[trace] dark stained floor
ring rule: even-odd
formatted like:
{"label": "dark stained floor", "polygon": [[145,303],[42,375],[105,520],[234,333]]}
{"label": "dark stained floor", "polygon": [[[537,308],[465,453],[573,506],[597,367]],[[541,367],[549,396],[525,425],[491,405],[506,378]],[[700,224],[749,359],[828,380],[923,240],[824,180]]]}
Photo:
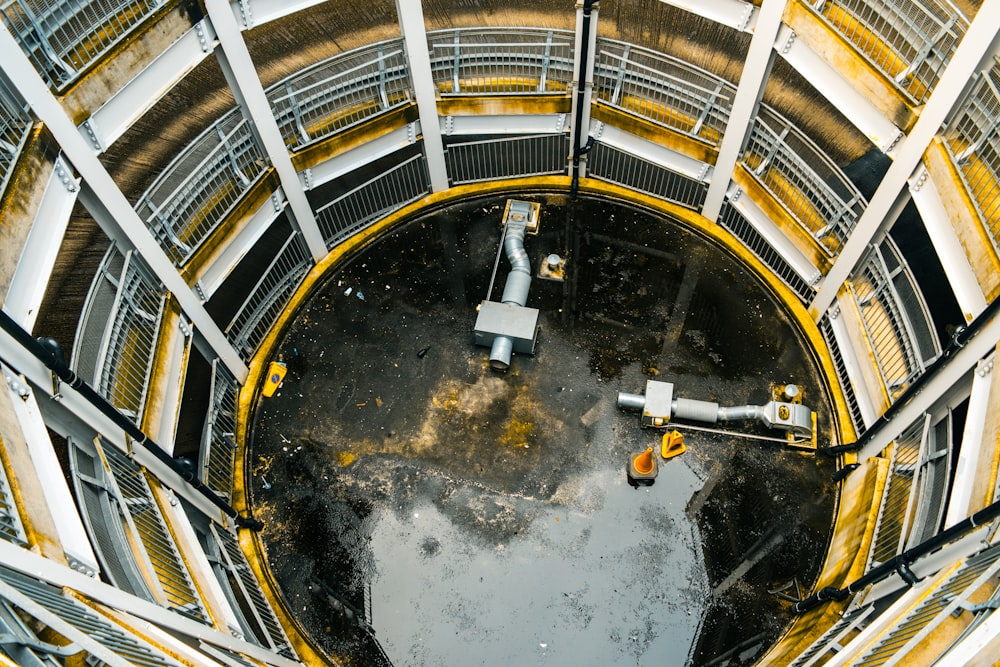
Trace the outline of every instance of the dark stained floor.
{"label": "dark stained floor", "polygon": [[[811,359],[785,317],[760,286],[720,251],[669,222],[611,203],[525,194],[519,197],[542,202],[541,232],[525,241],[533,267],[551,251],[569,256],[569,281],[533,281],[527,305],[543,311],[536,356],[516,356],[506,375],[489,369],[487,349],[473,345],[475,306],[485,297],[497,252],[504,198],[469,202],[414,221],[338,271],[309,301],[279,347],[290,373],[276,396],[258,403],[252,439],[252,499],[273,572],[291,609],[321,648],[353,665],[632,665],[735,664],[758,657],[791,620],[788,603],[767,592],[795,581],[807,589],[817,574],[826,549],[834,504],[831,461],[775,443],[684,428],[688,452],[661,465],[655,485],[634,489],[625,482],[626,453],[658,445],[658,434],[639,428],[638,416],[615,407],[618,391],[642,392],[648,377],[675,383],[675,395],[733,405],[769,401],[773,386],[794,381],[818,416],[820,447],[830,442],[830,411]],[[727,428],[763,436],[779,435],[748,423]],[[501,258],[493,299],[499,297],[509,265]]]}

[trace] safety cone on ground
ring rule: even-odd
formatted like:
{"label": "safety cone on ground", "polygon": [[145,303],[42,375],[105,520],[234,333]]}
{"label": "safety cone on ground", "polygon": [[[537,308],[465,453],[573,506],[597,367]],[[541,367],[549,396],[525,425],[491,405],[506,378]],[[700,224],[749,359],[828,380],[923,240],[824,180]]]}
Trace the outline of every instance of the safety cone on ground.
{"label": "safety cone on ground", "polygon": [[630,453],[628,459],[627,474],[629,483],[634,486],[643,485],[652,485],[658,472],[657,467],[657,463],[651,446],[644,451],[636,453]]}
{"label": "safety cone on ground", "polygon": [[674,430],[663,434],[661,446],[661,458],[668,459],[682,454],[687,450],[683,440],[683,435],[679,430]]}

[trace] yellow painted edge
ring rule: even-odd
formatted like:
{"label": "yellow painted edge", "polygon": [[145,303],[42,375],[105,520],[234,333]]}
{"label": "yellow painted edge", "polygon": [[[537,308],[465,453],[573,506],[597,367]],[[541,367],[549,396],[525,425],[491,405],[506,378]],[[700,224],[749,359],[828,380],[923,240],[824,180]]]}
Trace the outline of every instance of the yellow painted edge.
{"label": "yellow painted edge", "polygon": [[[452,187],[446,191],[429,195],[397,211],[354,235],[336,247],[308,273],[250,362],[248,377],[239,393],[237,413],[237,447],[234,464],[233,506],[245,516],[251,513],[246,490],[250,467],[246,461],[247,430],[264,372],[279,341],[303,304],[322,283],[328,273],[364,249],[372,242],[418,215],[459,201],[515,191],[523,196],[534,194],[567,194],[572,180],[564,175],[503,180]],[[580,193],[599,197],[669,217],[683,228],[722,249],[757,278],[780,305],[804,338],[823,379],[835,421],[833,432],[842,441],[853,436],[853,428],[835,369],[817,325],[796,295],[736,238],[721,226],[686,208],[619,186],[583,177],[578,184]],[[286,605],[272,576],[259,535],[253,531],[239,530],[240,545],[292,644],[302,657],[325,662],[322,652],[314,646]]]}

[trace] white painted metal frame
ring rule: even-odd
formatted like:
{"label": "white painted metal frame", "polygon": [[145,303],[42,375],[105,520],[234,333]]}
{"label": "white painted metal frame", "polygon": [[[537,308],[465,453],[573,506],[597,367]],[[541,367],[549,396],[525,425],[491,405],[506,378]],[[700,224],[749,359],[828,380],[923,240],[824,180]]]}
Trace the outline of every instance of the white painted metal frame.
{"label": "white painted metal frame", "polygon": [[80,193],[85,205],[110,237],[138,250],[151,269],[178,301],[213,352],[223,359],[234,375],[242,379],[247,376],[248,369],[193,291],[188,287],[116,184],[91,147],[81,135],[63,107],[31,65],[4,25],[0,31],[0,51],[5,54],[0,66],[36,115],[50,130],[66,156],[83,178],[85,186]]}
{"label": "white painted metal frame", "polygon": [[40,579],[54,585],[70,588],[91,599],[139,619],[144,619],[164,629],[242,654],[274,667],[301,667],[302,663],[276,654],[252,643],[236,638],[230,634],[169,611],[163,607],[131,595],[90,577],[86,576],[28,550],[0,540],[0,560],[6,567]]}
{"label": "white painted metal frame", "polygon": [[74,176],[68,164],[60,156],[55,159],[52,173],[46,186],[3,304],[4,311],[29,331],[33,329],[73,208],[76,203],[80,188],[80,180]]}
{"label": "white painted metal frame", "polygon": [[[832,268],[828,273],[809,309],[817,319],[830,305],[841,286],[853,272],[868,247],[884,231],[891,212],[904,192],[908,181],[920,165],[924,152],[941,128],[947,116],[960,100],[968,82],[986,58],[991,57],[996,47],[1000,26],[990,12],[979,12],[920,115],[909,135],[895,151],[895,158]],[[845,106],[844,100],[830,98],[847,117],[851,106]],[[820,81],[823,73],[805,71],[806,75],[814,82]]]}
{"label": "white painted metal frame", "polygon": [[396,0],[397,14],[409,65],[420,121],[420,126],[432,193],[447,190],[449,186],[440,119],[437,108],[436,90],[433,79],[426,29],[421,2],[412,0]]}
{"label": "white painted metal frame", "polygon": [[219,39],[219,49],[216,54],[236,99],[253,123],[255,131],[269,159],[277,174],[288,202],[293,223],[301,232],[314,262],[319,262],[326,256],[327,251],[310,205],[301,186],[284,141],[236,20],[226,0],[205,0],[205,6]]}
{"label": "white painted metal frame", "polygon": [[[47,430],[47,425],[39,408],[34,390],[22,397],[9,389],[13,409],[40,482],[43,498],[34,500],[44,502],[55,526],[60,545],[73,569],[88,575],[96,575],[100,570],[96,556],[91,546],[82,518],[76,508],[72,493],[67,483]],[[14,443],[5,443],[5,446],[12,447]],[[6,350],[0,346],[6,358]],[[10,372],[4,367],[4,374]]]}
{"label": "white painted metal frame", "polygon": [[105,101],[79,128],[80,132],[97,153],[103,152],[120,137],[171,88],[198,65],[210,52],[209,46],[216,38],[210,21],[203,19],[160,53],[137,75]]}
{"label": "white painted metal frame", "polygon": [[[730,185],[729,177],[734,171],[740,157],[759,105],[775,54],[772,48],[782,25],[781,19],[788,0],[764,0],[756,23],[746,59],[720,147],[713,178],[709,186],[702,212],[703,216],[714,221],[718,219]],[[723,2],[739,5],[746,4],[735,0],[715,0],[715,4]]]}
{"label": "white painted metal frame", "polygon": [[983,506],[984,499],[973,499],[972,495],[980,459],[991,443],[983,443],[983,437],[986,421],[990,413],[990,398],[995,354],[992,354],[978,363],[973,375],[965,425],[962,435],[960,451],[956,465],[944,525],[951,526]]}
{"label": "white painted metal frame", "polygon": [[953,353],[935,375],[924,382],[920,392],[914,396],[894,414],[892,419],[879,423],[877,430],[859,454],[859,459],[863,460],[875,455],[887,446],[890,441],[907,425],[912,423],[922,414],[932,408],[938,398],[949,391],[977,366],[980,360],[992,353],[1000,337],[1000,315],[995,314],[966,343],[963,347]]}
{"label": "white painted metal frame", "polygon": [[754,31],[759,18],[760,11],[755,8],[753,4],[739,0],[660,0],[666,4],[672,5],[713,21],[744,32]]}
{"label": "white painted metal frame", "polygon": [[925,166],[921,164],[908,181],[909,193],[918,211],[963,315],[967,323],[986,308],[987,302],[977,278],[970,264],[969,259],[956,233],[937,187]]}

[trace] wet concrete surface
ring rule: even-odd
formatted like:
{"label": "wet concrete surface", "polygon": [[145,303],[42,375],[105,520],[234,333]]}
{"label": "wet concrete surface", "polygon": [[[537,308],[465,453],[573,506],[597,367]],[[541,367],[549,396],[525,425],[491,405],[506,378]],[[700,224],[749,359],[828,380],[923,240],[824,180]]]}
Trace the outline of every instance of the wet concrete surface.
{"label": "wet concrete surface", "polygon": [[[769,401],[773,386],[794,381],[818,416],[820,446],[830,443],[830,413],[815,367],[786,318],[760,286],[720,250],[669,222],[612,203],[521,194],[542,204],[541,231],[525,242],[534,269],[549,252],[569,255],[568,281],[533,280],[527,306],[541,309],[541,330],[535,356],[516,355],[506,375],[489,368],[489,349],[473,345],[474,308],[485,296],[496,259],[504,198],[468,202],[414,221],[337,271],[304,307],[279,347],[290,371],[276,397],[260,400],[253,417],[251,498],[272,570],[289,606],[320,648],[350,665],[627,665],[740,664],[757,658],[790,621],[789,603],[768,592],[794,582],[808,589],[824,559],[834,504],[831,461],[771,442],[680,427],[688,452],[661,464],[653,486],[632,488],[624,475],[628,453],[659,446],[659,433],[640,429],[638,415],[616,408],[618,391],[642,393],[647,378],[674,382],[676,396],[736,405]],[[726,426],[742,434],[781,436],[751,423]],[[501,257],[492,298],[498,299],[510,264]]]}

